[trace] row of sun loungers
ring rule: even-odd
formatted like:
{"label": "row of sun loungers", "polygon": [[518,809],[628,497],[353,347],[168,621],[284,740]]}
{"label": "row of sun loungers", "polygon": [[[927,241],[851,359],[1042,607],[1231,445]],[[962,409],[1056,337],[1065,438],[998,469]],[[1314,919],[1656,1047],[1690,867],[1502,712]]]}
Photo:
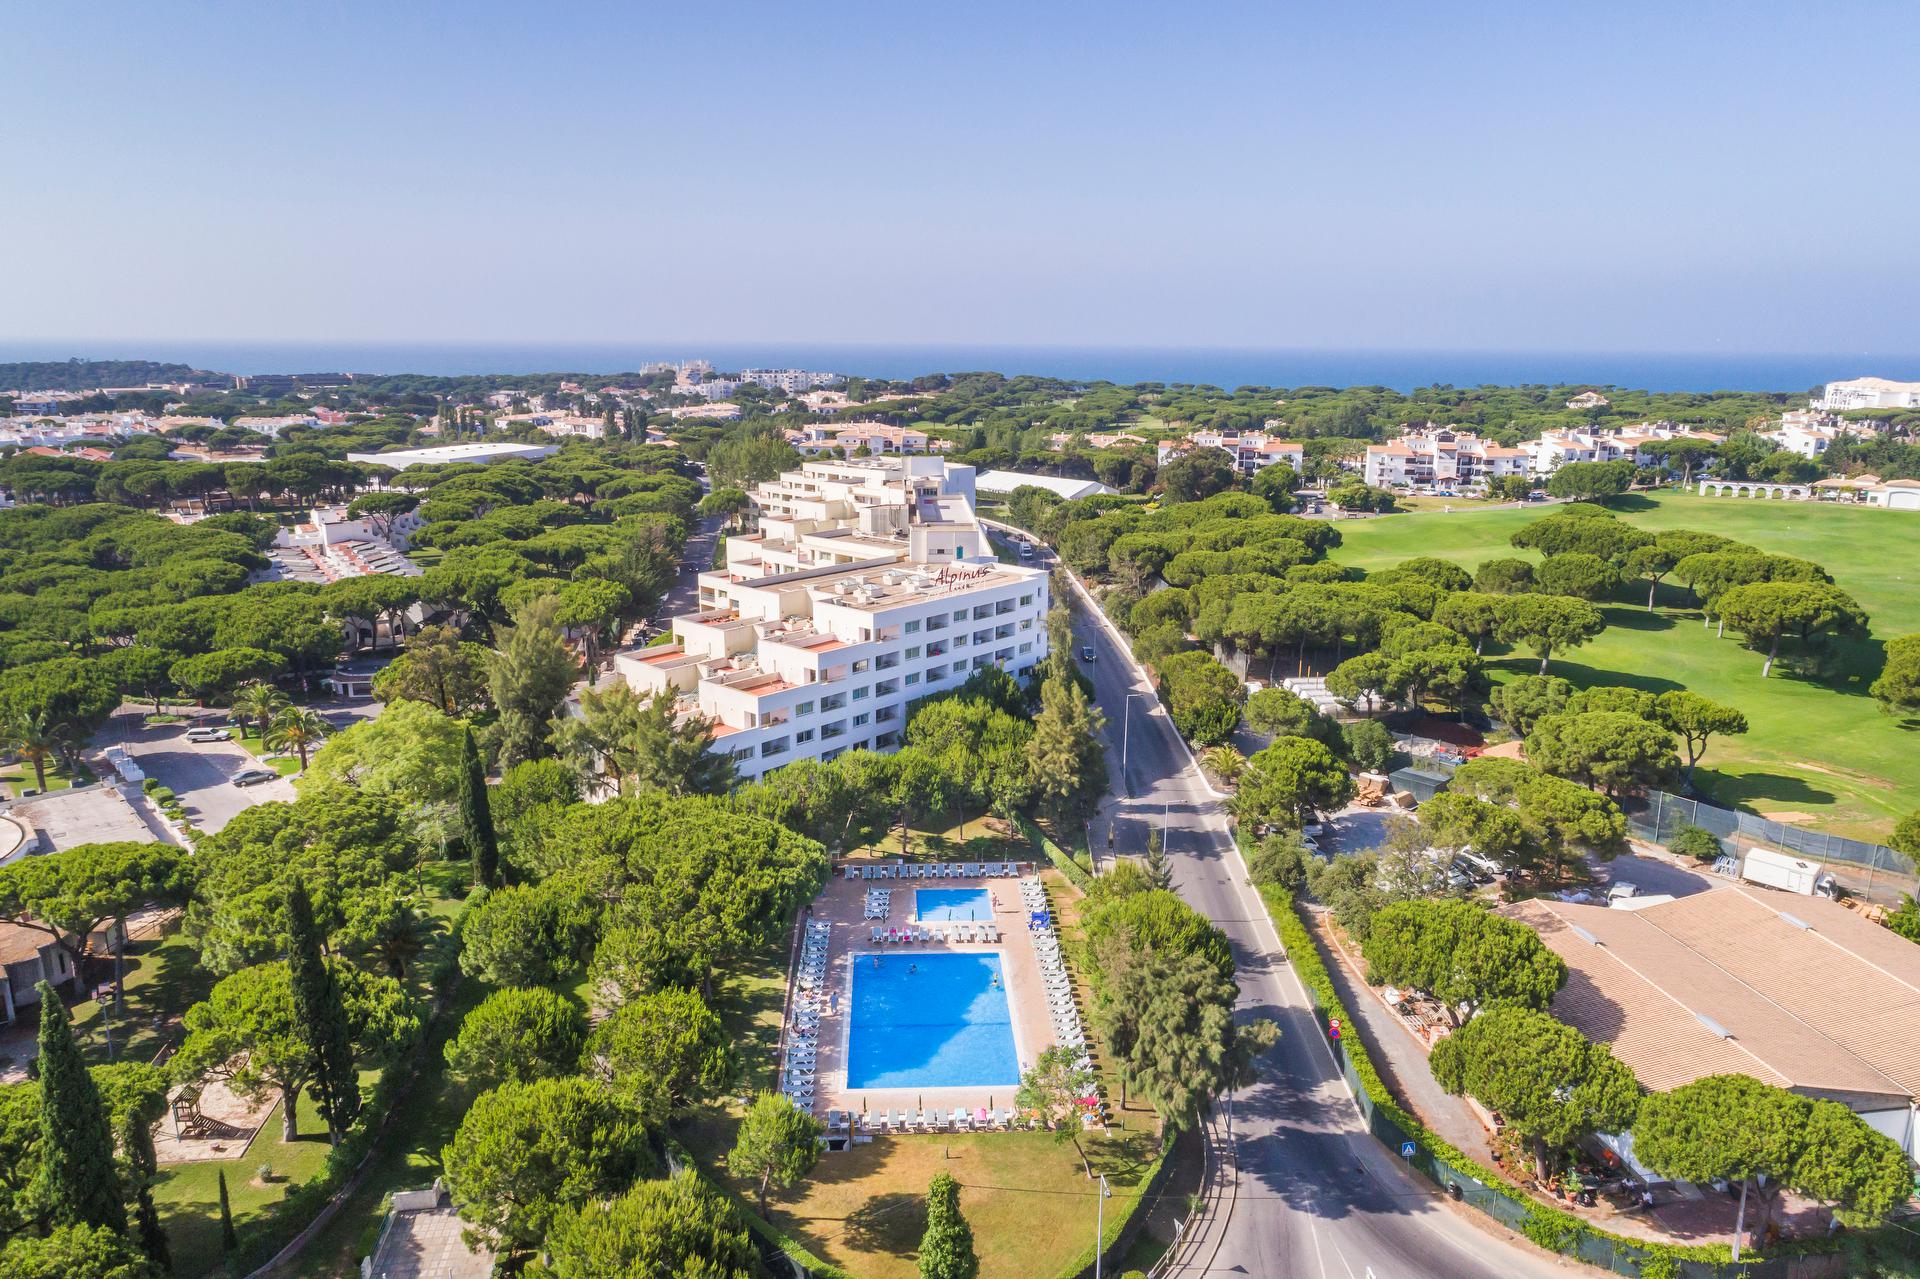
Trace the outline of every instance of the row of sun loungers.
{"label": "row of sun loungers", "polygon": [[806,925],[790,1016],[782,1089],[797,1107],[811,1111],[814,1101],[819,1030],[826,982],[830,924],[816,920]]}
{"label": "row of sun loungers", "polygon": [[1021,874],[1023,864],[1010,862],[966,863],[897,863],[873,865],[848,865],[843,868],[843,875],[846,880],[980,878],[1012,877]]}
{"label": "row of sun loungers", "polygon": [[864,917],[868,919],[887,919],[891,912],[891,889],[868,889],[865,896]]}
{"label": "row of sun loungers", "polygon": [[[1070,975],[1067,971],[1057,935],[1050,923],[1032,925],[1032,941],[1038,961],[1056,1041],[1079,1051],[1081,1066],[1091,1066],[1086,1052],[1086,1040]],[[1021,880],[1020,888],[1023,904],[1031,916],[1049,911],[1044,889],[1038,879],[1030,877]]]}
{"label": "row of sun loungers", "polygon": [[921,1110],[883,1110],[865,1114],[830,1109],[827,1118],[827,1132],[881,1133],[1002,1130],[1023,1126],[1019,1113],[1012,1108],[961,1108],[946,1111],[939,1109]]}
{"label": "row of sun loungers", "polygon": [[874,944],[952,943],[997,943],[1002,939],[998,926],[983,924],[967,924],[948,927],[908,926],[871,929],[870,941]]}

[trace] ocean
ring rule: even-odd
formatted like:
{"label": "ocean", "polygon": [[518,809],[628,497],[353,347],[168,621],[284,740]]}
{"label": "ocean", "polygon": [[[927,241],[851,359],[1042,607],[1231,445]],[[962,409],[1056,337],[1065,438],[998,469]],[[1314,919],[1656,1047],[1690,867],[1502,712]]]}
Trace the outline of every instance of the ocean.
{"label": "ocean", "polygon": [[92,340],[0,341],[0,361],[128,358],[183,362],[214,371],[244,374],[336,372],[454,375],[632,371],[649,362],[705,358],[719,368],[792,367],[896,379],[938,372],[992,371],[1082,380],[1184,382],[1223,386],[1381,385],[1403,392],[1429,385],[1593,384],[1672,392],[1747,391],[1802,392],[1828,381],[1868,375],[1920,380],[1920,355],[1443,351],[943,345],[652,342],[548,344],[162,341]]}

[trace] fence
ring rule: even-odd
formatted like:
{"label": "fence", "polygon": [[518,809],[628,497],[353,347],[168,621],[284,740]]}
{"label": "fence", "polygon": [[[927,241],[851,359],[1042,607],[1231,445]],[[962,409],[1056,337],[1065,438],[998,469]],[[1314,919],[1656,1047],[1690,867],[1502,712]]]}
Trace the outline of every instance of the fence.
{"label": "fence", "polygon": [[[1896,909],[1907,894],[1920,892],[1920,880],[1913,860],[1887,846],[1809,830],[1654,789],[1627,811],[1630,835],[1651,843],[1666,845],[1683,826],[1694,825],[1710,832],[1736,853],[1744,846],[1765,845],[1825,864],[1850,896]],[[1459,763],[1441,755],[1417,760],[1421,780],[1451,775]],[[1428,798],[1417,785],[1400,780],[1405,768],[1394,774],[1395,784],[1414,791],[1418,799]]]}
{"label": "fence", "polygon": [[1916,891],[1916,871],[1913,861],[1888,847],[1801,828],[1654,790],[1646,796],[1644,807],[1628,814],[1630,831],[1638,838],[1666,845],[1684,824],[1703,828],[1725,842],[1768,845],[1825,864],[1853,897],[1897,908],[1905,894]]}

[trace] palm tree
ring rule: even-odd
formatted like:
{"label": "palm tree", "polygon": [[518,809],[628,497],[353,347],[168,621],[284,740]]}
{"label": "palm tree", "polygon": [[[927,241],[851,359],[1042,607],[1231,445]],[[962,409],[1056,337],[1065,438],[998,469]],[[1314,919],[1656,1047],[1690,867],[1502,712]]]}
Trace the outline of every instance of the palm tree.
{"label": "palm tree", "polygon": [[272,720],[289,706],[289,699],[284,692],[267,683],[256,681],[241,685],[230,697],[229,705],[233,715],[243,726],[250,722],[257,724],[263,739]]}
{"label": "palm tree", "polygon": [[392,898],[379,908],[371,920],[371,940],[374,951],[384,960],[389,975],[397,979],[405,979],[408,962],[421,953],[442,928],[441,921],[427,912],[423,901],[415,897],[403,895]]}
{"label": "palm tree", "polygon": [[37,787],[43,794],[46,790],[46,762],[62,750],[65,741],[62,727],[54,722],[45,707],[34,710],[14,710],[0,725],[0,743],[31,763],[34,769]]}
{"label": "palm tree", "polygon": [[298,753],[302,772],[306,768],[310,751],[332,732],[331,727],[323,717],[311,709],[302,707],[287,707],[276,714],[263,737],[263,745],[271,750],[282,751],[290,749]]}
{"label": "palm tree", "polygon": [[1235,783],[1246,767],[1246,759],[1230,746],[1217,746],[1205,752],[1202,757],[1202,764],[1228,785]]}

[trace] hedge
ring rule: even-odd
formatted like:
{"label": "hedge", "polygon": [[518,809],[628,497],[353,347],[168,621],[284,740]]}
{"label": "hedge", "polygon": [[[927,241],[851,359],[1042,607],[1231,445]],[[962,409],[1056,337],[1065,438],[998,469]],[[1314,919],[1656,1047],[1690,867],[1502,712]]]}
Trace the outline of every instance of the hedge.
{"label": "hedge", "polygon": [[1093,878],[1063,850],[1043,833],[1032,819],[1024,814],[1018,814],[1016,820],[1022,832],[1032,844],[1039,847],[1050,863],[1083,893],[1091,891]]}
{"label": "hedge", "polygon": [[[1105,1219],[1099,1244],[1103,1255],[1110,1254],[1134,1220],[1144,1209],[1155,1191],[1175,1142],[1172,1134],[1163,1134],[1157,1153],[1147,1166],[1140,1192],[1129,1202],[1125,1211],[1110,1213]],[[1094,1263],[1095,1246],[1090,1242],[1056,1272],[1056,1279],[1073,1279],[1091,1273]]]}

